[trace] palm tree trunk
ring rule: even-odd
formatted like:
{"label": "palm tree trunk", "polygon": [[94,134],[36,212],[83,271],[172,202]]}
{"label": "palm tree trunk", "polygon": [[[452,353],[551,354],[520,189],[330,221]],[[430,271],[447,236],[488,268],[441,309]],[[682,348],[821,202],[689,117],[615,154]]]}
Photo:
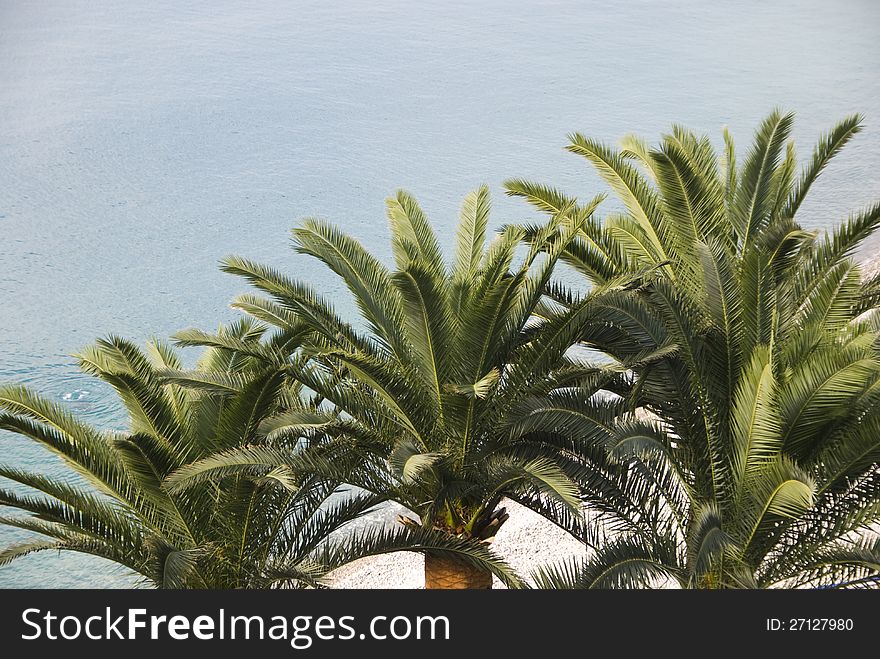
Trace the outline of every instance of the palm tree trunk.
{"label": "palm tree trunk", "polygon": [[455,558],[427,553],[425,557],[425,589],[492,589],[492,576],[491,572]]}

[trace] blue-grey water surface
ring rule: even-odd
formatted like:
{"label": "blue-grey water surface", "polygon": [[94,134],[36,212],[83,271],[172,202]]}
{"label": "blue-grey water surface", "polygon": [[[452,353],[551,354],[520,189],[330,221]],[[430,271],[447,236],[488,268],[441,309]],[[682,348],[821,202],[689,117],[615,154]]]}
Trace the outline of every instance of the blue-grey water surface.
{"label": "blue-grey water surface", "polygon": [[[341,296],[339,282],[291,252],[287,232],[301,216],[318,215],[335,220],[383,258],[389,255],[382,200],[399,186],[416,193],[448,245],[461,196],[485,181],[495,192],[495,225],[530,216],[520,201],[501,198],[501,181],[515,175],[547,181],[584,196],[603,189],[584,162],[564,151],[566,133],[576,130],[612,142],[631,131],[654,138],[676,121],[718,137],[726,124],[744,149],[754,127],[775,104],[798,112],[795,134],[803,158],[820,132],[854,110],[866,113],[867,127],[814,188],[800,218],[814,228],[827,227],[880,196],[880,3],[865,1],[608,2],[413,2],[398,0],[363,2],[169,2],[130,3],[78,0],[0,3],[0,380],[28,383],[100,426],[121,428],[125,420],[108,387],[79,374],[70,354],[98,336],[115,333],[140,340],[191,326],[209,328],[234,317],[226,302],[246,287],[216,269],[220,257],[236,252],[280,267]],[[130,585],[131,578],[99,559],[55,554],[32,556],[0,569],[0,587],[97,587]],[[26,441],[0,433],[0,461],[59,474],[58,463]],[[0,527],[0,547],[25,536]]]}

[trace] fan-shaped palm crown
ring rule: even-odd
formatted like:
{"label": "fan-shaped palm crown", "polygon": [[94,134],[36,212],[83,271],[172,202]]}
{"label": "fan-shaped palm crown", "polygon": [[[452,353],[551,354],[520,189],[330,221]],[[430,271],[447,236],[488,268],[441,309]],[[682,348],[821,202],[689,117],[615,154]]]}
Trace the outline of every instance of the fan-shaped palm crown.
{"label": "fan-shaped palm crown", "polygon": [[[326,301],[304,285],[268,268],[237,258],[227,260],[225,270],[245,277],[272,298],[242,297],[236,305],[284,328],[288,322],[304,322],[315,332],[308,365],[297,376],[329,403],[321,413],[293,411],[274,432],[292,438],[322,434],[330,440],[287,461],[292,466],[348,482],[402,504],[419,517],[402,519],[408,525],[468,541],[491,539],[507,517],[499,504],[505,496],[523,501],[549,515],[579,517],[578,489],[572,477],[571,442],[548,426],[555,398],[570,398],[573,385],[588,387],[595,370],[566,356],[575,331],[568,318],[551,324],[536,318],[556,260],[577,234],[592,209],[559,212],[535,238],[535,247],[518,258],[517,251],[524,234],[517,228],[506,229],[486,247],[489,197],[486,187],[467,195],[462,208],[453,263],[447,266],[434,233],[416,201],[403,191],[388,201],[395,269],[389,269],[353,239],[327,223],[309,219],[293,232],[297,249],[320,260],[342,278],[354,298],[367,330],[363,333],[342,320]],[[489,575],[478,566],[448,565],[435,552],[426,551],[428,585],[488,586]],[[200,477],[250,461],[253,456],[230,453],[202,463]],[[584,425],[595,429],[595,422],[582,417]],[[180,477],[197,478],[192,469]]]}
{"label": "fan-shaped palm crown", "polygon": [[267,473],[242,474],[175,493],[162,486],[164,478],[175,470],[215,452],[265,440],[265,422],[281,409],[309,408],[299,394],[301,387],[288,374],[281,347],[296,339],[296,332],[282,334],[265,343],[259,339],[266,328],[247,320],[222,329],[215,337],[199,337],[218,346],[205,351],[195,371],[182,371],[178,357],[165,343],[151,342],[146,353],[125,340],[114,337],[97,342],[79,357],[83,369],[112,385],[126,406],[131,430],[121,433],[101,431],[86,425],[59,406],[19,386],[0,388],[0,427],[30,438],[63,459],[71,477],[62,481],[8,466],[0,467],[0,476],[26,487],[0,489],[0,504],[26,514],[5,514],[0,521],[45,537],[0,549],[0,565],[30,553],[50,549],[81,552],[102,557],[132,570],[156,587],[179,588],[201,587],[224,588],[314,585],[335,557],[326,543],[328,535],[378,502],[375,497],[333,495],[337,483],[312,477],[297,478],[283,468]]}
{"label": "fan-shaped palm crown", "polygon": [[[629,364],[635,355],[666,350],[664,358],[629,369],[628,405],[642,407],[657,420],[644,426],[641,438],[607,442],[606,460],[629,466],[614,497],[588,486],[591,499],[614,523],[615,537],[595,552],[588,564],[542,575],[548,585],[628,586],[652,583],[662,576],[692,587],[759,586],[817,584],[854,585],[876,582],[880,561],[877,525],[880,514],[880,321],[880,276],[866,281],[851,254],[880,224],[880,205],[873,206],[822,236],[806,230],[795,220],[806,194],[829,161],[859,129],[860,117],[849,117],[824,136],[799,177],[793,143],[789,139],[793,115],[774,112],[764,121],[740,167],[731,138],[724,133],[725,152],[720,162],[710,141],[678,126],[653,149],[629,136],[618,151],[576,133],[568,149],[586,158],[622,201],[622,211],[586,224],[561,257],[599,287],[625,274],[644,273],[642,284],[606,297],[595,318],[583,324],[580,342]],[[575,201],[552,189],[518,180],[508,182],[508,190],[545,210],[577,206]]]}

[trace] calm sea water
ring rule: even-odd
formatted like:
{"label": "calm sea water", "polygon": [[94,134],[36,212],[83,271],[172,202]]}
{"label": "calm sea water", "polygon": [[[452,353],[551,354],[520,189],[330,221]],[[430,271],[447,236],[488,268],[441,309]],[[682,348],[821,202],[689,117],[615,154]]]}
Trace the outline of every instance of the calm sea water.
{"label": "calm sea water", "polygon": [[[776,104],[799,112],[795,136],[805,156],[819,133],[853,110],[866,113],[868,126],[815,188],[801,218],[814,227],[827,227],[880,196],[880,41],[880,4],[866,1],[788,2],[560,2],[269,2],[246,10],[231,2],[108,3],[95,1],[0,2],[0,380],[28,383],[99,425],[122,428],[124,419],[108,388],[79,374],[68,355],[98,336],[114,332],[140,340],[191,326],[210,328],[233,317],[225,303],[244,286],[216,269],[219,258],[230,253],[246,255],[309,279],[334,295],[342,292],[337,282],[289,249],[288,231],[301,216],[318,215],[335,220],[380,255],[389,255],[382,200],[399,186],[417,194],[448,245],[461,196],[486,181],[495,191],[495,224],[529,216],[520,202],[501,198],[500,182],[511,175],[544,180],[586,196],[602,187],[583,161],[563,151],[566,133],[577,130],[610,141],[632,131],[653,138],[677,121],[718,137],[727,124],[744,147],[758,121]],[[0,587],[125,586],[131,578],[98,559],[43,554],[0,569]],[[59,474],[57,462],[14,436],[0,433],[0,461]],[[24,536],[0,528],[0,547]]]}

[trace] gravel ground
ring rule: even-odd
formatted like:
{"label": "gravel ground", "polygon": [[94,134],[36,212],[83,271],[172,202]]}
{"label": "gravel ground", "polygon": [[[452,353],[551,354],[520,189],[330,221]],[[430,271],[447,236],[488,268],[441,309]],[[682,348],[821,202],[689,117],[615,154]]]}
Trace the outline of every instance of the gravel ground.
{"label": "gravel ground", "polygon": [[862,264],[863,276],[866,279],[880,272],[880,255],[876,255],[869,258]]}
{"label": "gravel ground", "polygon": [[[584,554],[584,545],[539,515],[513,502],[504,501],[510,516],[499,532],[493,544],[493,550],[506,560],[519,574],[526,576],[539,566]],[[336,570],[331,576],[331,587],[336,588],[382,588],[411,589],[422,588],[424,584],[424,560],[422,555],[414,552],[395,552],[395,553],[362,559]],[[494,582],[494,588],[505,588],[496,578]]]}

